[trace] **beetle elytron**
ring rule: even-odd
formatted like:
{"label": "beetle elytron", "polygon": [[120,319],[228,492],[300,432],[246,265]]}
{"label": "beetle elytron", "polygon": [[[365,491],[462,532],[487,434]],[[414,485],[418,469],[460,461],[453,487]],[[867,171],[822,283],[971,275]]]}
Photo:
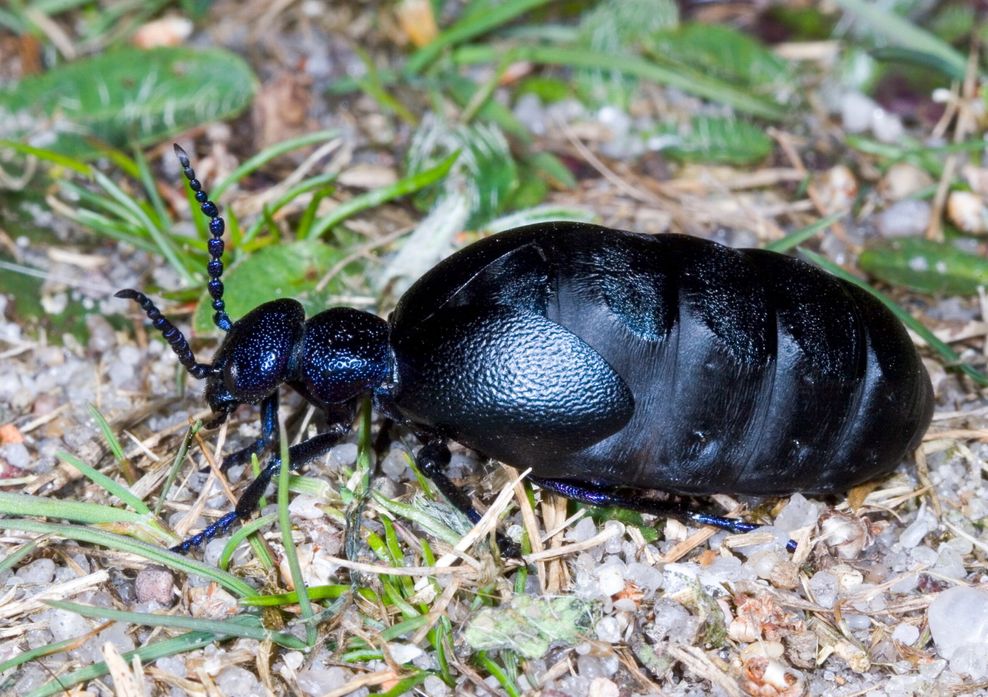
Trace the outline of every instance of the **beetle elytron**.
{"label": "beetle elytron", "polygon": [[[277,445],[278,388],[285,383],[328,415],[329,429],[289,449],[293,468],[322,455],[349,432],[358,399],[370,393],[377,411],[414,430],[424,441],[415,461],[452,502],[477,521],[470,499],[445,476],[449,439],[532,473],[535,484],[580,501],[682,516],[734,530],[750,530],[751,524],[685,511],[673,503],[642,497],[641,490],[655,489],[682,494],[773,494],[837,492],[891,471],[919,441],[931,419],[933,396],[929,378],[904,328],[885,307],[864,291],[799,260],[763,250],[730,248],[684,235],[650,236],[567,222],[533,225],[490,236],[444,259],[407,291],[388,320],[346,307],[331,308],[306,320],[299,302],[286,298],[262,304],[234,323],[225,312],[222,281],[223,221],[195,175],[185,152],[175,150],[210,226],[209,284],[216,326],[228,333],[211,363],[198,363],[184,337],[140,291],[126,289],[116,295],[137,301],[193,377],[206,380],[206,398],[215,415],[209,426],[221,424],[239,404],[260,404],[261,438],[223,461],[226,468]],[[250,516],[281,463],[276,454],[238,500],[236,509],[175,548],[185,552]]]}

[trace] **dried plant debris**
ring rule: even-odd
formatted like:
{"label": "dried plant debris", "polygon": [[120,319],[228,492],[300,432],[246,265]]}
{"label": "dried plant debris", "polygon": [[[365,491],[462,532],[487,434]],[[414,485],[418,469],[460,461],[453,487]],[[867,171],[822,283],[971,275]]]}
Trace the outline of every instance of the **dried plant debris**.
{"label": "dried plant debris", "polygon": [[473,651],[485,651],[501,649],[511,650],[526,658],[540,658],[546,655],[551,647],[575,645],[592,627],[592,607],[575,597],[537,598],[526,596],[513,596],[511,601],[496,608],[484,608],[468,621],[464,629],[464,639]]}
{"label": "dried plant debris", "polygon": [[[0,695],[479,695],[732,697],[988,695],[988,404],[985,389],[988,174],[983,3],[839,0],[834,3],[506,2],[214,3],[205,15],[192,3],[125,3],[111,13],[89,2],[13,3],[0,14],[0,296]],[[245,406],[215,433],[194,426],[205,414],[198,386],[182,384],[174,354],[111,296],[131,284],[152,287],[204,357],[214,349],[202,274],[206,230],[191,220],[168,134],[199,151],[197,168],[227,215],[229,309],[233,317],[275,295],[299,296],[310,312],[340,303],[387,313],[402,287],[447,253],[485,233],[550,218],[587,220],[643,232],[687,232],[731,245],[791,251],[880,290],[908,323],[933,379],[938,406],[920,450],[889,477],[835,497],[702,501],[766,525],[737,536],[646,516],[584,509],[516,481],[519,475],[455,446],[448,475],[493,512],[475,527],[410,467],[414,436],[369,417],[322,460],[290,480],[289,528],[280,531],[274,495],[251,524],[210,542],[198,556],[178,557],[165,548],[227,512],[253,471],[250,463],[219,475],[219,461],[260,436],[255,412]],[[287,393],[282,400],[290,442],[318,432],[320,418]],[[490,544],[498,531],[521,547],[522,560],[502,557]]]}

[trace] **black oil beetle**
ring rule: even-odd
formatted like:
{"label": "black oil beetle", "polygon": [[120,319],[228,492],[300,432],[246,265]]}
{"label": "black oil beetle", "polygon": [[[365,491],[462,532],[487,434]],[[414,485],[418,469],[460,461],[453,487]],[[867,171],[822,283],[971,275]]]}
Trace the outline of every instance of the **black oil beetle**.
{"label": "black oil beetle", "polygon": [[[932,417],[933,397],[930,379],[904,328],[885,307],[861,289],[796,259],[757,249],[734,249],[686,235],[644,235],[567,222],[532,225],[486,237],[440,262],[407,291],[388,320],[346,307],[331,308],[306,320],[300,303],[286,298],[262,304],[234,323],[225,312],[222,280],[223,220],[196,177],[185,151],[174,147],[210,228],[208,275],[216,326],[228,333],[211,363],[198,363],[185,338],[140,291],[120,290],[116,296],[136,300],[193,377],[206,380],[206,398],[215,415],[208,426],[220,425],[239,404],[260,404],[261,437],[224,460],[226,468],[277,445],[278,388],[285,383],[328,415],[329,429],[289,449],[293,468],[322,455],[349,432],[358,399],[369,394],[377,411],[416,432],[424,440],[415,462],[440,490],[475,522],[479,518],[468,497],[445,476],[450,439],[516,467],[531,468],[534,484],[581,502],[626,507],[744,532],[753,524],[690,511],[677,502],[648,498],[644,489],[692,495],[719,493],[762,495],[838,492],[890,472],[919,442]],[[249,517],[281,464],[276,454],[238,500],[235,510],[174,548],[183,553]]]}

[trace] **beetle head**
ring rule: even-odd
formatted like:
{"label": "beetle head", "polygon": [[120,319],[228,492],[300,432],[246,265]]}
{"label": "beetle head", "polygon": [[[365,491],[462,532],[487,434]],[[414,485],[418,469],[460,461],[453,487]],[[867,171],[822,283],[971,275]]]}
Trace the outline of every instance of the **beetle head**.
{"label": "beetle head", "polygon": [[214,357],[206,387],[206,398],[215,416],[210,426],[219,425],[238,404],[256,404],[276,391],[292,374],[305,328],[304,310],[296,300],[281,299],[262,304],[234,323]]}

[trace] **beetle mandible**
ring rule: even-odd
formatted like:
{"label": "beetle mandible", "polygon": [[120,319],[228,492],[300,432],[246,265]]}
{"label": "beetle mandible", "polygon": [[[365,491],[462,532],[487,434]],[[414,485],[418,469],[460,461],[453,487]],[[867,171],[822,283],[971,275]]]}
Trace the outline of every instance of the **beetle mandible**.
{"label": "beetle mandible", "polygon": [[[388,320],[352,308],[334,307],[307,319],[296,299],[278,299],[261,305],[233,323],[223,303],[223,220],[195,175],[186,152],[174,149],[210,227],[208,280],[216,326],[227,333],[211,364],[198,362],[185,339],[142,292],[126,288],[115,295],[137,301],[193,377],[206,380],[205,396],[214,416],[207,426],[219,426],[239,404],[260,404],[261,435],[256,442],[224,459],[225,469],[277,445],[278,388],[287,384],[327,415],[328,429],[289,449],[293,469],[325,453],[349,432],[358,400],[370,394],[376,411],[414,430],[424,442],[415,457],[418,467],[474,522],[480,518],[469,498],[445,476],[450,439],[515,467],[530,468],[536,485],[586,503],[623,506],[743,531],[753,524],[689,511],[677,503],[642,497],[643,489],[695,495],[718,493],[761,495],[838,492],[890,472],[920,440],[932,417],[933,395],[929,377],[902,324],[870,294],[799,260],[759,249],[734,249],[686,235],[645,235],[568,222],[531,225],[486,237],[438,263],[403,295]],[[184,553],[250,516],[282,463],[275,454],[228,514],[173,549]]]}

